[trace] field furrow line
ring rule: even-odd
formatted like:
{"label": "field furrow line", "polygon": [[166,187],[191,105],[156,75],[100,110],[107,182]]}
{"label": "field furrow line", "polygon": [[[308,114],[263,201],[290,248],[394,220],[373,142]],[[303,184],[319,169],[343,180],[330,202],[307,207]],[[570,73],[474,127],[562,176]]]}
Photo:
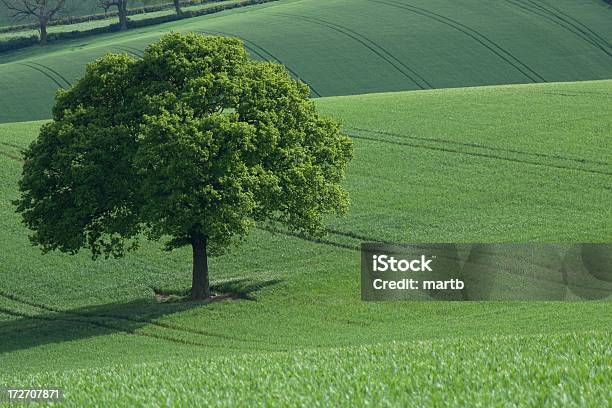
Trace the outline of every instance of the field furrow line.
{"label": "field furrow line", "polygon": [[462,23],[426,9],[406,4],[379,0],[369,0],[373,2],[397,8],[437,21],[461,32],[479,43],[507,63],[534,83],[540,82],[547,82],[545,78],[526,64],[512,54],[490,39],[476,30]]}
{"label": "field furrow line", "polygon": [[24,160],[21,158],[13,155],[4,151],[0,150],[0,155],[1,155],[15,161],[17,161],[21,163],[24,163]]}
{"label": "field furrow line", "polygon": [[402,75],[408,79],[416,85],[420,89],[427,89],[411,76],[398,67],[398,66],[382,54],[376,49],[362,40],[361,38],[357,37],[349,32],[341,29],[330,24],[326,24],[315,20],[310,20],[306,17],[301,16],[297,15],[277,13],[268,13],[270,12],[264,14],[277,15],[283,17],[289,18],[300,19],[309,23],[314,24],[320,25],[341,33],[358,42],[389,64]]}
{"label": "field furrow line", "polygon": [[599,92],[591,91],[593,92],[585,91],[579,91],[569,90],[567,91],[554,91],[542,92],[540,93],[546,95],[567,96],[571,96],[594,95],[603,97],[603,99],[612,99],[612,93]]}
{"label": "field furrow line", "polygon": [[395,141],[378,138],[359,135],[348,133],[352,138],[373,141],[373,142],[384,143],[415,148],[448,153],[465,155],[470,156],[510,162],[527,164],[544,167],[571,171],[575,171],[608,176],[612,176],[612,172],[601,171],[576,167],[564,166],[512,158],[491,154],[485,153],[469,152],[442,147],[427,146],[414,143]]}
{"label": "field furrow line", "polygon": [[254,48],[259,48],[262,52],[266,54],[274,61],[282,65],[297,79],[308,85],[312,92],[318,97],[322,97],[321,93],[316,90],[313,86],[302,79],[298,73],[284,63],[277,57],[269,51],[258,44],[250,40],[235,34],[218,31],[208,30],[199,30],[198,33],[207,34],[214,34],[221,35],[229,37],[233,37],[241,39],[245,43],[245,47],[250,50],[264,60],[269,60],[261,53]]}
{"label": "field furrow line", "polygon": [[582,27],[591,34],[592,37],[596,38],[609,48],[612,48],[612,44],[611,44],[603,37],[600,34],[593,30],[587,25],[582,22],[571,15],[564,12],[558,8],[542,0],[539,5],[542,7],[545,5],[555,12],[559,15],[564,16],[573,21],[578,25]]}
{"label": "field furrow line", "polygon": [[329,240],[320,238],[314,238],[306,236],[306,235],[277,228],[270,227],[266,226],[258,226],[257,229],[275,234],[278,234],[286,236],[300,239],[304,241],[325,245],[338,248],[345,249],[353,251],[360,251],[359,245],[350,245]]}
{"label": "field furrow line", "polygon": [[15,148],[21,150],[19,151],[23,151],[25,148],[26,147],[22,146],[19,145],[6,142],[0,142],[1,145],[5,145],[6,146]]}
{"label": "field furrow line", "polygon": [[[0,297],[10,300],[16,303],[36,308],[43,311],[57,314],[77,317],[79,322],[100,324],[97,322],[91,322],[91,318],[108,319],[136,323],[141,323],[186,334],[193,334],[207,337],[218,338],[225,340],[236,341],[246,343],[256,343],[273,344],[269,341],[247,340],[235,337],[208,332],[196,329],[191,329],[178,325],[157,322],[144,319],[133,318],[114,315],[81,313],[63,310],[55,307],[36,302],[29,301],[0,290]],[[182,341],[182,339],[171,338],[178,341]],[[205,344],[198,343],[200,346]],[[112,328],[118,328],[113,325]]]}
{"label": "field furrow line", "polygon": [[141,58],[143,56],[127,48],[122,47],[118,46],[114,46],[111,48],[113,48],[126,53],[132,55],[137,58]]}
{"label": "field furrow line", "polygon": [[127,49],[131,49],[134,53],[140,55],[141,57],[144,55],[144,51],[138,48],[126,45],[123,45],[122,47]]}
{"label": "field furrow line", "polygon": [[51,73],[56,75],[59,78],[66,83],[69,88],[72,84],[61,74],[55,70],[49,67],[39,63],[33,62],[31,62],[29,63],[40,67],[44,69],[45,69]]}
{"label": "field furrow line", "polygon": [[25,66],[29,68],[33,69],[41,73],[45,76],[50,79],[60,88],[64,89],[64,86],[59,82],[51,75],[48,72],[44,71],[38,67],[31,65],[27,63],[19,63],[19,65]]}
{"label": "field furrow line", "polygon": [[362,242],[372,242],[388,244],[394,244],[394,242],[379,239],[370,237],[349,231],[345,231],[329,228],[325,231],[331,234],[342,236],[358,240]]}
{"label": "field furrow line", "polygon": [[570,24],[564,23],[564,20],[559,20],[549,13],[540,9],[533,7],[530,8],[526,3],[522,3],[518,0],[506,0],[507,3],[511,4],[520,9],[524,10],[525,12],[537,15],[561,27],[587,43],[599,49],[612,58],[612,53],[605,48],[600,44],[589,36],[583,34],[574,26]]}
{"label": "field furrow line", "polygon": [[546,8],[543,4],[535,2],[532,0],[514,0],[518,2],[528,3],[532,5],[536,9],[543,11],[543,12],[572,27],[584,36],[584,38],[590,40],[597,45],[600,45],[604,47],[604,50],[612,48],[608,42],[598,35],[593,35],[590,30],[585,30],[581,25],[569,20],[562,15],[562,13],[556,12],[553,10]]}
{"label": "field furrow line", "polygon": [[605,162],[594,160],[570,157],[558,155],[551,155],[542,153],[521,151],[521,150],[501,148],[468,142],[463,142],[445,139],[405,135],[386,131],[355,127],[346,127],[346,129],[368,133],[372,133],[400,138],[417,140],[440,143],[441,144],[451,144],[461,146],[477,148],[485,150],[504,152],[543,158],[570,161],[583,164],[591,164],[601,166],[612,166],[612,163]]}
{"label": "field furrow line", "polygon": [[[263,13],[265,14],[269,14],[282,16],[299,19],[316,24],[322,25],[344,34],[364,45],[378,56],[390,64],[403,75],[412,81],[421,89],[435,89],[433,85],[430,83],[415,70],[404,63],[394,55],[379,44],[362,34],[345,26],[318,18],[286,13]],[[398,64],[411,73],[410,75],[404,72],[391,61],[389,59],[394,60]],[[380,53],[376,51],[362,41],[367,42],[380,51]],[[411,75],[415,76],[426,86],[424,86]]]}
{"label": "field furrow line", "polygon": [[241,351],[243,349],[225,344],[222,346],[200,343],[185,339],[181,339],[154,333],[144,333],[126,329],[113,325],[89,320],[75,319],[58,316],[56,317],[51,317],[36,315],[32,315],[0,306],[0,313],[16,317],[50,322],[59,321],[91,326],[110,330],[131,336],[135,336],[167,341],[176,344],[201,347],[203,348],[230,349]]}

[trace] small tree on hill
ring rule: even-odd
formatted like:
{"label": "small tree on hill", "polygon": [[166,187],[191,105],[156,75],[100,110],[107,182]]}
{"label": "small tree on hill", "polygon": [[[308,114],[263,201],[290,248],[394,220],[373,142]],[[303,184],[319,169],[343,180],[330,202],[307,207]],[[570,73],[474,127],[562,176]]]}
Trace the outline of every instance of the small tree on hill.
{"label": "small tree on hill", "polygon": [[309,97],[309,87],[292,79],[282,65],[250,61],[241,42],[236,39],[176,34],[172,33],[147,48],[142,59],[110,54],[89,65],[83,78],[67,91],[60,91],[53,112],[53,121],[42,127],[38,139],[27,149],[20,188],[23,195],[16,203],[26,225],[34,231],[31,240],[45,251],[56,250],[73,253],[88,247],[94,255],[119,256],[135,248],[140,236],[154,239],[167,238],[168,249],[190,245],[193,251],[192,296],[198,299],[210,297],[207,255],[219,253],[246,236],[255,222],[281,222],[294,231],[317,235],[323,232],[322,215],[344,213],[348,204],[347,194],[340,185],[352,153],[351,140],[340,132],[338,124],[319,115]]}
{"label": "small tree on hill", "polygon": [[111,8],[115,7],[117,9],[120,26],[121,30],[128,30],[128,0],[98,0],[98,7],[99,7],[105,10],[105,14]]}
{"label": "small tree on hill", "polygon": [[3,4],[11,13],[13,18],[20,20],[31,18],[35,18],[39,26],[40,42],[41,45],[46,45],[48,37],[47,28],[49,23],[65,6],[66,0],[0,0]]}

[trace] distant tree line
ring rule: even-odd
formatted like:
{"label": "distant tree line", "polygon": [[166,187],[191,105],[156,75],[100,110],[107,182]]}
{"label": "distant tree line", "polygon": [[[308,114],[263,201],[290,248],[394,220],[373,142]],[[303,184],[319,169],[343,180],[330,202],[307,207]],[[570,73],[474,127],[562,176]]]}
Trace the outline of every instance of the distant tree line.
{"label": "distant tree line", "polygon": [[[50,26],[64,24],[72,24],[106,18],[106,14],[83,16],[56,17],[65,5],[65,0],[0,0],[0,6],[4,5],[12,12],[14,18],[19,21],[28,18],[35,18],[37,22],[34,26],[27,24],[17,27],[21,29],[38,28],[39,36],[11,38],[0,42],[0,53],[12,50],[28,47],[37,44],[45,45],[49,42],[60,40],[79,38],[131,28],[136,28],[154,25],[181,19],[216,13],[225,10],[252,5],[270,2],[279,0],[244,0],[233,3],[220,4],[213,7],[190,11],[182,10],[187,5],[204,4],[208,1],[194,0],[174,1],[165,5],[147,6],[143,9],[131,10],[113,3],[124,1],[129,5],[128,0],[111,0],[107,1],[109,9],[114,8],[124,10],[126,15],[122,17],[116,12],[108,13],[119,17],[119,23],[85,30],[77,30],[48,34],[46,29]],[[155,11],[165,10],[169,4],[176,10],[176,14],[159,16],[130,22],[129,15]],[[53,9],[50,5],[61,2],[62,6],[52,13]],[[8,29],[0,29],[0,32],[14,31],[9,27]],[[40,2],[44,7],[35,7]],[[221,0],[214,0],[208,2],[213,3]]]}
{"label": "distant tree line", "polygon": [[[136,13],[128,9],[130,0],[97,0],[96,6],[104,11],[106,15],[100,15],[75,17],[73,16],[62,18],[57,17],[67,8],[67,4],[66,0],[0,0],[0,5],[4,6],[15,21],[23,21],[28,19],[32,19],[36,22],[35,25],[39,32],[39,43],[44,46],[48,41],[48,28],[56,19],[60,22],[65,21],[69,24],[105,18],[109,11],[113,9],[112,13],[119,18],[119,30],[127,30],[129,27],[128,15]],[[202,4],[221,0],[212,0],[208,1],[202,0],[174,0],[170,3],[145,7],[135,12],[152,12],[167,9],[169,5],[175,9],[177,17],[184,17],[182,7],[186,5]],[[27,28],[31,26],[25,24],[19,27]]]}

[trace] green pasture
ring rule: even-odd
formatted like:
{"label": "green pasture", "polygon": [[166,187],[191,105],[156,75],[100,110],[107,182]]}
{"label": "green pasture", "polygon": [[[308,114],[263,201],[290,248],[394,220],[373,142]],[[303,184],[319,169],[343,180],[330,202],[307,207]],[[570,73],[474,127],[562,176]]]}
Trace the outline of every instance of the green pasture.
{"label": "green pasture", "polygon": [[57,384],[67,390],[65,402],[71,406],[114,406],[118,403],[135,406],[320,406],[357,407],[374,406],[391,407],[456,406],[485,407],[500,406],[545,407],[606,407],[611,398],[612,348],[608,332],[584,332],[575,334],[447,339],[431,341],[417,341],[333,349],[218,358],[200,356],[187,362],[155,363],[23,376],[13,380],[21,384]]}
{"label": "green pasture", "polygon": [[600,406],[609,400],[612,311],[609,302],[361,302],[359,294],[360,241],[439,242],[609,242],[612,237],[612,138],[612,111],[604,108],[612,98],[612,81],[484,87],[322,98],[315,102],[321,111],[342,121],[346,132],[354,137],[355,154],[346,183],[352,202],[347,218],[329,220],[330,232],[321,242],[256,228],[245,244],[210,262],[212,282],[217,292],[232,293],[235,299],[206,304],[171,301],[190,287],[191,257],[189,250],[161,251],[161,244],[143,242],[142,249],[121,260],[91,260],[86,252],[74,257],[57,253],[43,255],[31,247],[11,201],[16,198],[22,151],[36,136],[42,121],[0,125],[0,240],[3,244],[0,265],[0,384],[62,386],[70,406],[157,402],[242,405],[255,403],[346,405],[362,404],[423,406],[448,401],[467,406],[493,406],[512,400],[523,406]]}
{"label": "green pasture", "polygon": [[198,32],[209,34],[240,36],[255,58],[274,60],[285,64],[292,74],[310,85],[314,96],[331,96],[380,92],[488,85],[608,79],[612,77],[612,40],[611,9],[601,0],[574,1],[496,0],[484,6],[476,0],[450,2],[439,0],[282,0],[276,2],[120,33],[103,35],[42,47],[36,47],[0,55],[0,123],[44,119],[49,118],[54,94],[58,88],[66,88],[82,75],[86,63],[108,52],[125,52],[139,56],[145,47],[167,31]]}

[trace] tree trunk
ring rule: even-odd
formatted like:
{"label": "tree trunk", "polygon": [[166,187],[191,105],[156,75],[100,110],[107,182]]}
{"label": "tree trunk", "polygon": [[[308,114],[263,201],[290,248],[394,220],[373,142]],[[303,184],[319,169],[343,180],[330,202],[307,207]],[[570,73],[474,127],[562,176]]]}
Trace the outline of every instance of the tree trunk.
{"label": "tree trunk", "polygon": [[44,18],[39,20],[40,38],[40,44],[42,45],[46,45],[47,43],[48,38],[47,27],[47,22]]}
{"label": "tree trunk", "polygon": [[120,30],[127,30],[128,28],[127,7],[127,1],[120,1],[118,5],[118,11],[120,23]]}
{"label": "tree trunk", "polygon": [[176,14],[179,16],[182,16],[182,12],[180,2],[180,0],[174,0],[174,5],[176,10]]}
{"label": "tree trunk", "polygon": [[211,296],[209,282],[207,251],[207,239],[200,234],[192,236],[191,240],[193,252],[193,269],[191,294],[193,299],[205,299]]}

